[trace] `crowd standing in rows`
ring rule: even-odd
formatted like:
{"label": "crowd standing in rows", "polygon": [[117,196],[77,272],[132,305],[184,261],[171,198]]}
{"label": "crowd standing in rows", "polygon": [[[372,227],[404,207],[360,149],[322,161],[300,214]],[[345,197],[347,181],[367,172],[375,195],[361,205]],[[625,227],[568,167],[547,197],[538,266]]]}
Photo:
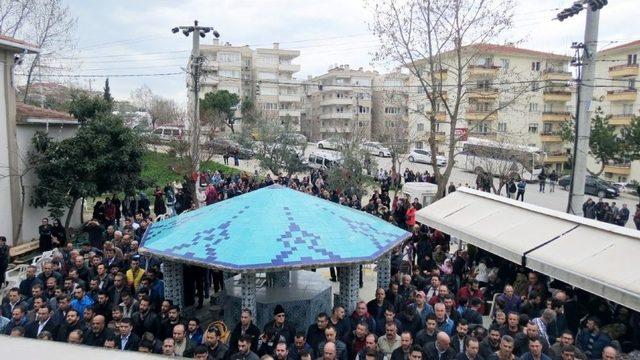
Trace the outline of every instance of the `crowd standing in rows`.
{"label": "crowd standing in rows", "polygon": [[[416,224],[415,213],[422,205],[415,199],[389,195],[389,187],[402,181],[400,175],[381,172],[375,175],[381,186],[367,199],[360,199],[356,193],[328,190],[326,174],[313,170],[308,177],[257,178],[248,174],[224,175],[218,172],[206,172],[197,179],[207,205],[276,183],[370,213],[411,232],[413,237],[393,251],[391,263],[392,281],[387,289],[378,288],[368,301],[358,301],[352,314],[345,313],[346,304],[337,304],[327,313],[317,313],[316,322],[305,328],[293,328],[282,305],[275,307],[272,320],[260,330],[253,322],[253,314],[244,308],[236,324],[228,324],[232,332],[224,333],[219,327],[203,325],[196,317],[184,318],[182,309],[165,298],[161,260],[138,252],[140,239],[152,221],[150,201],[144,193],[119,201],[115,195],[95,206],[92,220],[83,226],[88,238],[77,248],[44,220],[41,229],[41,244],[55,249],[53,259],[43,263],[41,269],[31,265],[19,286],[10,289],[1,306],[0,330],[3,334],[108,348],[216,360],[255,360],[259,358],[283,360],[514,360],[616,359],[618,352],[640,348],[640,316],[635,312],[520,267],[471,246],[453,251],[448,234]],[[200,307],[212,288],[215,293],[223,288],[222,273],[185,266],[185,305]],[[153,209],[156,217],[179,214],[194,207],[187,185],[155,188]],[[490,325],[483,321],[483,315],[490,315]],[[426,173],[421,179],[434,180]],[[452,183],[447,190],[456,191]]]}

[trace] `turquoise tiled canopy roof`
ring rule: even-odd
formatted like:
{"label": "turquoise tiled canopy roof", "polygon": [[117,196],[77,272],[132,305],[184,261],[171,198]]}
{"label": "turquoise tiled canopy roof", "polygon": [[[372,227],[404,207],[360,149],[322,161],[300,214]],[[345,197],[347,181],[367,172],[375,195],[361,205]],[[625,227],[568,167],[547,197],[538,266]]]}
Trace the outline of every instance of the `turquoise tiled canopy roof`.
{"label": "turquoise tiled canopy roof", "polygon": [[146,232],[141,243],[142,250],[166,259],[209,267],[240,272],[251,272],[297,268],[310,268],[372,262],[409,237],[410,233],[369,214],[278,185],[268,187],[257,190],[155,223]]}

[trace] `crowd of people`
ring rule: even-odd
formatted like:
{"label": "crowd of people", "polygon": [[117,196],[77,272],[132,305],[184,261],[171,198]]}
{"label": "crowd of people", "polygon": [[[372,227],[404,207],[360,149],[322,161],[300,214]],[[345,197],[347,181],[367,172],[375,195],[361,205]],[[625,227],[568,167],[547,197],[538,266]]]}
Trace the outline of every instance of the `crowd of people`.
{"label": "crowd of people", "polygon": [[[623,227],[626,226],[631,214],[627,204],[623,203],[619,208],[615,202],[611,202],[605,201],[600,197],[596,203],[592,198],[588,198],[582,206],[583,216],[587,218],[594,219],[604,222],[618,225]],[[636,204],[636,207],[633,219],[636,229],[640,230],[640,204]]]}
{"label": "crowd of people", "polygon": [[[272,319],[261,329],[254,324],[252,312],[244,308],[236,324],[228,324],[231,333],[224,333],[219,327],[201,324],[197,317],[184,318],[184,310],[165,297],[161,260],[138,252],[140,238],[154,220],[148,199],[143,193],[118,203],[116,195],[94,207],[93,219],[84,226],[87,237],[79,246],[70,241],[61,241],[51,226],[40,233],[50,237],[54,256],[39,267],[29,266],[26,277],[19,285],[9,290],[1,305],[0,330],[2,334],[107,348],[216,360],[313,360],[512,360],[516,358],[527,360],[615,359],[621,351],[629,352],[640,347],[640,316],[635,312],[518,266],[471,246],[456,250],[448,234],[416,224],[415,213],[422,205],[418,201],[390,195],[388,187],[401,176],[382,172],[376,176],[381,186],[364,202],[356,193],[328,190],[326,174],[313,170],[307,177],[261,177],[245,174],[224,175],[218,172],[206,172],[196,179],[202,189],[204,204],[209,205],[275,183],[370,213],[412,232],[412,237],[393,251],[391,261],[392,281],[387,289],[377,288],[371,299],[352,304],[337,304],[327,313],[317,313],[316,322],[304,328],[293,328],[283,306],[276,306]],[[223,290],[222,273],[185,265],[185,306],[202,307],[209,293]],[[181,186],[170,185],[154,190],[154,211],[156,218],[187,211],[194,206],[186,183]],[[356,310],[348,315],[344,310],[352,305]],[[414,179],[429,175],[413,174]]]}

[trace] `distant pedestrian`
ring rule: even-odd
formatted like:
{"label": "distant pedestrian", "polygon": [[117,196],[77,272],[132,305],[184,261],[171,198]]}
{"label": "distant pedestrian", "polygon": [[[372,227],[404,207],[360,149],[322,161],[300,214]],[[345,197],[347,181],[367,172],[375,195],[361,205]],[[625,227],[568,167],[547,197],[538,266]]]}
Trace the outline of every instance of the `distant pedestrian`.
{"label": "distant pedestrian", "polygon": [[555,192],[555,187],[558,180],[558,176],[555,170],[553,170],[549,176],[550,193],[551,192]]}
{"label": "distant pedestrian", "polygon": [[544,169],[542,169],[540,174],[538,175],[539,185],[539,192],[540,192],[544,193],[545,191],[546,182],[547,176]]}
{"label": "distant pedestrian", "polygon": [[0,289],[4,287],[5,281],[5,273],[7,269],[10,262],[10,251],[9,247],[6,243],[6,236],[0,236]]}
{"label": "distant pedestrian", "polygon": [[623,203],[621,208],[617,213],[616,217],[616,221],[617,225],[625,227],[630,215],[630,212],[626,204]]}
{"label": "distant pedestrian", "polygon": [[524,197],[526,186],[526,181],[523,179],[521,179],[517,186],[517,191],[516,200],[524,201]]}
{"label": "distant pedestrian", "polygon": [[512,179],[510,179],[507,185],[506,193],[508,198],[514,198],[517,190],[517,187],[515,181]]}
{"label": "distant pedestrian", "polygon": [[239,166],[239,149],[235,148],[233,152],[234,166]]}
{"label": "distant pedestrian", "polygon": [[223,156],[223,160],[225,165],[229,165],[229,159],[230,155],[228,150],[224,152]]}
{"label": "distant pedestrian", "polygon": [[636,211],[633,219],[637,230],[640,230],[640,204],[637,204],[636,207]]}

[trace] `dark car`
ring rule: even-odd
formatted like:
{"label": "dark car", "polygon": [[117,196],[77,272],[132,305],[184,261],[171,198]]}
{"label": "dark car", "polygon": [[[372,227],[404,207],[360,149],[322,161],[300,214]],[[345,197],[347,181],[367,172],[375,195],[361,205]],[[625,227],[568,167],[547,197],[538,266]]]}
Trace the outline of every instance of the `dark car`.
{"label": "dark car", "polygon": [[235,141],[227,138],[218,138],[211,141],[210,146],[212,151],[216,154],[220,154],[231,153],[233,149],[238,149],[240,159],[249,159],[255,155],[254,151],[250,149],[243,147]]}
{"label": "dark car", "polygon": [[[585,194],[593,195],[597,196],[601,198],[614,198],[619,196],[619,190],[615,187],[610,185],[603,180],[593,176],[589,175],[586,177],[585,188]],[[568,191],[571,185],[571,175],[567,175],[560,178],[558,182],[559,186]]]}

